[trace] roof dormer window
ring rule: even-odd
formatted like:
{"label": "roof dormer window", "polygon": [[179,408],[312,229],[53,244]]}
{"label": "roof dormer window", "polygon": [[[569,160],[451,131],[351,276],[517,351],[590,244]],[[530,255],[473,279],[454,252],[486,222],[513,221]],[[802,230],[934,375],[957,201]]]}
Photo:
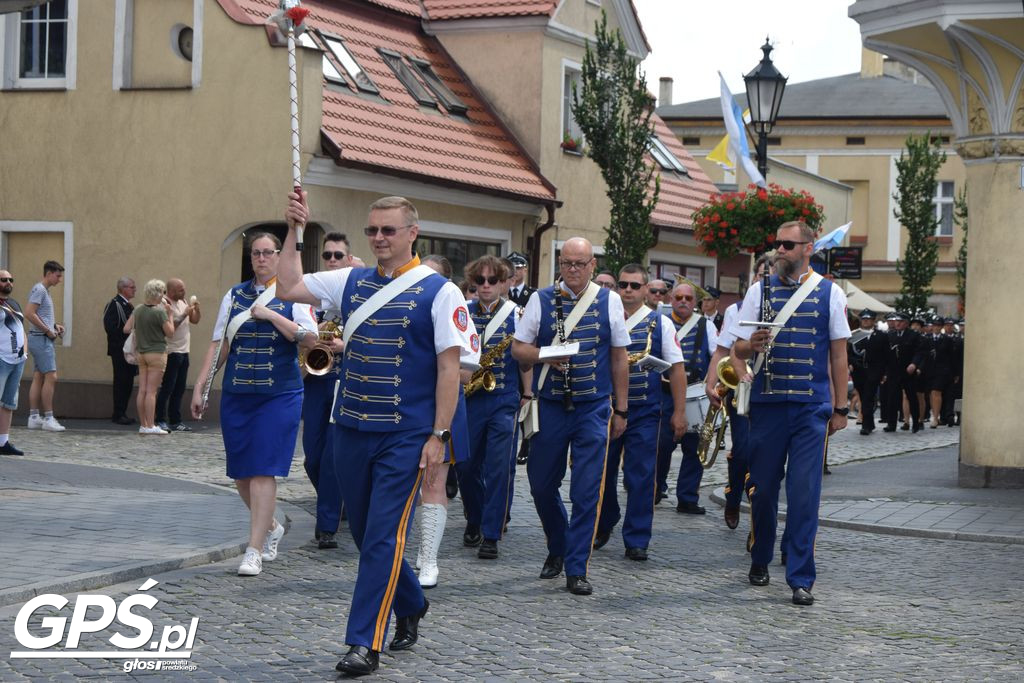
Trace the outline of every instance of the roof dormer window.
{"label": "roof dormer window", "polygon": [[427,86],[450,113],[464,116],[468,110],[467,106],[459,97],[455,95],[439,77],[434,70],[430,62],[414,57],[408,57],[409,61],[417,70]]}
{"label": "roof dormer window", "polygon": [[318,31],[320,36],[339,65],[347,74],[355,84],[358,89],[363,92],[379,95],[379,90],[365,71],[355,59],[341,39]]}
{"label": "roof dormer window", "polygon": [[659,165],[666,170],[675,171],[685,176],[689,177],[690,174],[686,168],[675,156],[655,135],[650,138],[650,152]]}
{"label": "roof dormer window", "polygon": [[426,88],[418,81],[412,71],[404,62],[400,53],[383,48],[378,48],[378,52],[413,98],[418,104],[436,109],[437,103]]}

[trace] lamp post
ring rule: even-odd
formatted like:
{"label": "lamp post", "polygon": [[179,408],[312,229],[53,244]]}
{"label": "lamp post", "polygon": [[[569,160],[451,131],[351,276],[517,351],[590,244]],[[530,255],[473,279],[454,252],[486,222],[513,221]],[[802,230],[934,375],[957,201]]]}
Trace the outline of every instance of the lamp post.
{"label": "lamp post", "polygon": [[747,104],[750,110],[751,122],[758,136],[756,151],[758,168],[763,177],[767,175],[767,138],[776,122],[787,79],[776,68],[769,55],[773,49],[766,36],[766,42],[761,48],[763,52],[763,58],[753,70],[744,76],[747,98]]}

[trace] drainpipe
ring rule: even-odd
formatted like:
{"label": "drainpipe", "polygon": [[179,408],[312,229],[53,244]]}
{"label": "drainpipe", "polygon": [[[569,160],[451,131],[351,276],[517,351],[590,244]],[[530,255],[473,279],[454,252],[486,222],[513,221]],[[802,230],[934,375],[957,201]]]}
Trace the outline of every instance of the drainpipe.
{"label": "drainpipe", "polygon": [[549,229],[555,225],[555,215],[556,203],[550,203],[546,205],[548,217],[546,222],[536,227],[532,236],[528,238],[527,247],[530,253],[530,279],[529,286],[536,289],[538,287],[540,252],[540,236]]}

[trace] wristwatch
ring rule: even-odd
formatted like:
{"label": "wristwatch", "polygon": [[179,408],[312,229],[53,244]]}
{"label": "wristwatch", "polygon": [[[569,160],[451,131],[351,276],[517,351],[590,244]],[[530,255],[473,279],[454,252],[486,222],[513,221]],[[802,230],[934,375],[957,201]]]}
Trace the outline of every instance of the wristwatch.
{"label": "wristwatch", "polygon": [[849,407],[845,407],[841,408],[836,407],[833,411],[834,414],[839,415],[844,417],[848,416],[849,412]]}
{"label": "wristwatch", "polygon": [[613,414],[616,416],[623,418],[628,418],[628,411],[615,409],[613,407]]}
{"label": "wristwatch", "polygon": [[293,336],[296,343],[301,343],[307,335],[308,331],[303,327],[299,326],[295,332]]}
{"label": "wristwatch", "polygon": [[449,429],[437,429],[439,430],[434,430],[430,433],[439,440],[442,444],[446,444],[450,442],[451,438],[451,433]]}

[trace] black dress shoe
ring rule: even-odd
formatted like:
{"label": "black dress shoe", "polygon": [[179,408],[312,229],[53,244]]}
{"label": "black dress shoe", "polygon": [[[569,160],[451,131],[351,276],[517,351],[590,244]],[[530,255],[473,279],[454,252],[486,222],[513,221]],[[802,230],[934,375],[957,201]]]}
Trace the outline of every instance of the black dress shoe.
{"label": "black dress shoe", "polygon": [[135,419],[122,415],[111,419],[114,424],[124,425],[130,425],[135,423]]}
{"label": "black dress shoe", "polygon": [[904,422],[901,426],[900,429],[902,431],[907,431],[911,428],[910,427],[909,423]]}
{"label": "black dress shoe", "polygon": [[648,552],[647,548],[639,547],[634,548],[627,548],[625,551],[625,556],[629,559],[635,561],[648,561]]}
{"label": "black dress shoe", "polygon": [[752,564],[748,574],[748,579],[751,584],[757,586],[764,586],[769,584],[770,579],[767,565]]}
{"label": "black dress shoe", "polygon": [[593,544],[593,549],[599,549],[608,543],[610,538],[611,531],[599,531],[595,536]]}
{"label": "black dress shoe", "polygon": [[321,533],[323,533],[318,529],[320,528],[315,528],[314,533],[314,537],[315,541],[319,541],[321,537]]}
{"label": "black dress shoe", "polygon": [[705,508],[696,503],[680,502],[677,506],[676,511],[679,513],[701,515],[707,514]]}
{"label": "black dress shoe", "polygon": [[2,446],[0,446],[0,455],[24,456],[24,452],[17,448],[13,446],[9,440]]}
{"label": "black dress shoe", "polygon": [[740,514],[740,510],[739,506],[731,506],[727,505],[724,509],[724,519],[726,524],[729,529],[735,529],[738,527]]}
{"label": "black dress shoe", "polygon": [[814,602],[814,597],[808,589],[802,588],[795,588],[793,591],[792,602],[797,605],[806,606],[812,605]]}
{"label": "black dress shoe", "polygon": [[481,544],[478,551],[478,559],[498,559],[498,554],[497,541],[490,539],[484,539]]}
{"label": "black dress shoe", "polygon": [[924,427],[923,423],[919,422],[913,426],[912,433],[916,433],[923,430],[925,428]]}
{"label": "black dress shoe", "polygon": [[593,588],[586,576],[567,576],[567,590],[576,595],[589,595],[593,593]]}
{"label": "black dress shoe", "polygon": [[889,425],[884,428],[883,431],[888,433],[892,433],[896,431],[896,427],[893,425]]}
{"label": "black dress shoe", "polygon": [[469,547],[476,547],[482,544],[483,538],[479,526],[467,524],[463,537],[464,546]]}
{"label": "black dress shoe", "polygon": [[563,557],[553,555],[549,555],[545,561],[541,572],[538,578],[545,579],[550,579],[558,577],[561,573],[563,568]]}
{"label": "black dress shoe", "polygon": [[429,607],[429,603],[424,597],[424,603],[422,609],[416,614],[405,617],[398,617],[396,621],[396,628],[395,635],[389,646],[389,650],[396,651],[408,649],[415,645],[418,639],[418,623],[427,612]]}
{"label": "black dress shoe", "polygon": [[364,646],[352,646],[348,652],[338,663],[335,668],[338,671],[354,676],[367,675],[378,669],[379,663],[379,653]]}
{"label": "black dress shoe", "polygon": [[659,504],[663,500],[667,497],[665,491],[657,490],[655,498],[655,505]]}
{"label": "black dress shoe", "polygon": [[824,463],[823,468],[823,474],[826,475],[830,475],[832,474],[830,469],[827,464],[828,463]]}
{"label": "black dress shoe", "polygon": [[322,550],[325,549],[334,549],[338,548],[338,544],[335,538],[335,534],[330,532],[320,532],[320,536],[318,540],[318,548]]}
{"label": "black dress shoe", "polygon": [[869,435],[871,434],[873,430],[865,427],[862,427],[860,431],[861,436],[862,435]]}

